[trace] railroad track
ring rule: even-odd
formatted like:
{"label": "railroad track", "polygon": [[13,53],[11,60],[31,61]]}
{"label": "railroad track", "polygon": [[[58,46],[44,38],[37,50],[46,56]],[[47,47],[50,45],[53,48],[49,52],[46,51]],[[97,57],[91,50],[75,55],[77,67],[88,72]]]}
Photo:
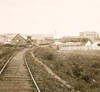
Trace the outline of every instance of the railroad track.
{"label": "railroad track", "polygon": [[38,92],[41,92],[36,82],[34,77],[33,76],[31,71],[27,63],[25,56],[25,53],[24,56],[24,60],[27,68],[31,77],[34,84],[35,84],[35,88],[36,87]]}
{"label": "railroad track", "polygon": [[23,59],[24,54],[26,50],[24,50],[22,51],[17,54],[12,58],[9,60],[10,62],[6,64],[4,68],[2,73],[0,75],[0,92],[40,92],[40,90],[33,76],[32,75],[30,70],[27,64],[26,59]]}

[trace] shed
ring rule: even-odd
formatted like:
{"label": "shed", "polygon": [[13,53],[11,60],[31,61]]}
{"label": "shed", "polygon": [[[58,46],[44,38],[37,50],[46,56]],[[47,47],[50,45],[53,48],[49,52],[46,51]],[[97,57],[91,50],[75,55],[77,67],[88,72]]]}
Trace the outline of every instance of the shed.
{"label": "shed", "polygon": [[12,39],[11,44],[13,45],[20,46],[24,46],[28,43],[27,42],[24,37],[23,37],[19,34],[18,34]]}

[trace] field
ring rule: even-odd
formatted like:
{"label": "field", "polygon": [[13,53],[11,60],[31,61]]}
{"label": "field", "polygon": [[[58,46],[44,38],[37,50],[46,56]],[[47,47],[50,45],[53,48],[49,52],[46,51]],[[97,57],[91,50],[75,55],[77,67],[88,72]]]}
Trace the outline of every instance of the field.
{"label": "field", "polygon": [[[75,91],[86,92],[100,92],[100,77],[99,79],[100,73],[100,51],[91,50],[83,51],[85,50],[65,51],[58,51],[52,48],[46,47],[37,47],[33,49],[32,52],[35,56],[39,60],[46,65],[57,75],[62,79],[66,81],[69,85],[73,86]],[[62,84],[58,82],[59,81],[54,79],[56,78],[50,78],[49,80],[48,76],[51,76],[46,72],[42,72],[45,71],[44,67],[39,65],[34,59],[34,57],[32,61],[32,57],[30,53],[30,56],[28,51],[28,54],[25,55],[28,57],[26,57],[29,64],[33,72],[33,76],[34,74],[37,80],[39,84],[40,82],[42,87],[42,88],[44,92],[66,92],[65,87],[54,86],[56,85],[56,82],[58,86]],[[46,86],[47,91],[44,91],[43,87],[46,87],[43,85],[48,85],[50,86]],[[54,87],[56,87],[56,90],[64,90],[62,91],[55,91]],[[34,60],[34,63],[37,63],[37,65],[32,63]],[[41,80],[41,77],[44,78],[44,79],[42,80]],[[53,86],[49,84],[51,84],[52,82]],[[53,91],[48,91],[48,90],[52,90]],[[39,76],[40,73],[41,76]],[[63,83],[62,85],[64,86]],[[44,80],[45,79],[45,83]],[[40,80],[42,81],[38,81]]]}
{"label": "field", "polygon": [[26,54],[26,59],[28,64],[35,79],[41,91],[42,92],[69,92],[71,91],[67,91],[69,90],[63,85],[55,79],[49,74],[48,74],[42,65],[38,64],[38,62],[33,58],[32,57],[30,52],[28,51]]}
{"label": "field", "polygon": [[4,46],[0,47],[0,71],[4,65],[9,58],[15,53],[16,53],[22,49],[15,48],[10,46]]}

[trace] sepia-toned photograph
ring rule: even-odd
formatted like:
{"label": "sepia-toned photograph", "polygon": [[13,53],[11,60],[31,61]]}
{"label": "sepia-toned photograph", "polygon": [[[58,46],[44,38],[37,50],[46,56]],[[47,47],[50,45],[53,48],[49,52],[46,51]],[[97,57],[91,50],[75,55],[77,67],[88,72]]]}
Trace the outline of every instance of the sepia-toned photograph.
{"label": "sepia-toned photograph", "polygon": [[0,92],[100,92],[100,0],[0,0]]}

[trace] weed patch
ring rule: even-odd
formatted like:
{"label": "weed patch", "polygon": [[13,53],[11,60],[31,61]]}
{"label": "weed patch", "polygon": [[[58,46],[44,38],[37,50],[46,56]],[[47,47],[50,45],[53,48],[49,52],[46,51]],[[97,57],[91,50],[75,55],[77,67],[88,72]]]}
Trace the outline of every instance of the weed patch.
{"label": "weed patch", "polygon": [[82,92],[91,92],[95,91],[98,92],[100,91],[99,87],[100,89],[100,78],[99,80],[100,72],[100,58],[99,54],[100,56],[100,51],[75,51],[77,52],[70,51],[66,51],[66,53],[60,52],[58,52],[58,51],[48,47],[37,47],[35,48],[34,48],[32,52],[34,53],[35,57],[36,57],[44,63],[55,73],[60,77],[65,80],[70,84],[74,86],[75,90],[80,90]]}

